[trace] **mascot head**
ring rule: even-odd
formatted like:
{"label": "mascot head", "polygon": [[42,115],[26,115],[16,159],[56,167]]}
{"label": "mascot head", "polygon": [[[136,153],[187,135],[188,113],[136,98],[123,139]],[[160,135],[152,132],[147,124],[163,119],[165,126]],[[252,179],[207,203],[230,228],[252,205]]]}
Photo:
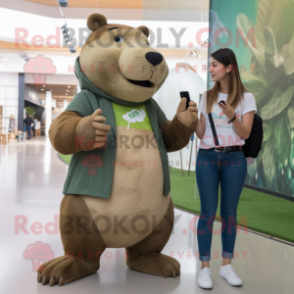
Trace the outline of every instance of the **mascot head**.
{"label": "mascot head", "polygon": [[93,14],[88,17],[87,24],[88,28],[92,31],[85,43],[79,57],[80,66],[87,78],[91,81],[93,85],[107,94],[119,99],[136,103],[145,101],[152,97],[160,88],[168,75],[168,67],[164,58],[159,52],[150,46],[148,41],[149,31],[147,27],[143,26],[136,28],[124,25],[116,24],[108,24],[105,16],[98,14]]}

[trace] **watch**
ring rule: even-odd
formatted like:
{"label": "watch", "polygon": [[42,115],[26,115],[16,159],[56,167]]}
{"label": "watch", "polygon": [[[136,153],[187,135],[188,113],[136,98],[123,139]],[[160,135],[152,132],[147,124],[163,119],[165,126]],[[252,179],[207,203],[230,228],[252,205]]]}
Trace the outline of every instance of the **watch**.
{"label": "watch", "polygon": [[236,118],[236,111],[234,117],[230,120],[227,122],[229,123],[233,122]]}

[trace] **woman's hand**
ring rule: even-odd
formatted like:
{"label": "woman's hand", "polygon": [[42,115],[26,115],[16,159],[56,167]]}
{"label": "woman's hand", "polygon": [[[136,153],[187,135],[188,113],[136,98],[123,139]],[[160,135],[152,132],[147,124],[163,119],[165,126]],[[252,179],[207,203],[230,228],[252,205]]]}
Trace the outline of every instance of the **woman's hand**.
{"label": "woman's hand", "polygon": [[222,104],[218,104],[218,105],[222,110],[225,115],[229,118],[229,120],[233,119],[234,115],[235,117],[235,112],[234,110],[229,104],[225,103],[226,104],[220,103]]}

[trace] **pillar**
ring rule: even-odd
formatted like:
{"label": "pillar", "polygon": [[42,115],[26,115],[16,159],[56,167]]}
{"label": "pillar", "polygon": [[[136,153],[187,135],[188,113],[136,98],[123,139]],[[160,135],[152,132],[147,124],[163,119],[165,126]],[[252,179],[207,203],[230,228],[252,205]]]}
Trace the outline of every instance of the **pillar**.
{"label": "pillar", "polygon": [[46,91],[46,128],[45,130],[46,136],[49,136],[49,129],[52,122],[52,92],[50,91]]}

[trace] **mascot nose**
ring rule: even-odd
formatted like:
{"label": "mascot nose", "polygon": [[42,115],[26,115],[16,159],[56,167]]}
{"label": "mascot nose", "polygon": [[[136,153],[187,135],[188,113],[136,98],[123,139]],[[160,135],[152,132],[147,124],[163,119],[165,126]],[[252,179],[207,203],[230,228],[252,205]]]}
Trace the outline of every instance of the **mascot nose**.
{"label": "mascot nose", "polygon": [[160,53],[154,52],[149,52],[145,54],[145,57],[148,61],[150,63],[154,66],[155,66],[161,63],[163,59],[163,57]]}

